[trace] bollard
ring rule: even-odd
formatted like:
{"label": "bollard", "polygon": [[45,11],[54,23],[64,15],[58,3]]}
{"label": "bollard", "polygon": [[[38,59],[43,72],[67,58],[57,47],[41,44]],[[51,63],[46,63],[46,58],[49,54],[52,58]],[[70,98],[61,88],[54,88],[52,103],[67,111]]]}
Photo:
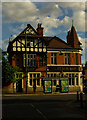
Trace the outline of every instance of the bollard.
{"label": "bollard", "polygon": [[77,91],[77,101],[79,101],[79,91]]}
{"label": "bollard", "polygon": [[83,108],[83,93],[80,93],[80,107]]}

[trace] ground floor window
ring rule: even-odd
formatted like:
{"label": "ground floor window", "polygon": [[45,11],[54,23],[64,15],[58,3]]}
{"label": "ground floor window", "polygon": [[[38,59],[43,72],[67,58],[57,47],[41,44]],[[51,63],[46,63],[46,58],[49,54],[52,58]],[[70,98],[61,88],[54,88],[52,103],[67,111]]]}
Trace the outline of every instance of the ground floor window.
{"label": "ground floor window", "polygon": [[23,73],[21,72],[17,72],[16,74],[15,72],[16,83],[14,87],[16,88],[16,92],[22,92],[22,88],[24,87],[23,84]]}
{"label": "ground floor window", "polygon": [[73,73],[72,76],[72,85],[75,85],[74,80],[75,82],[75,78]]}
{"label": "ground floor window", "polygon": [[69,74],[69,85],[71,85],[71,74]]}
{"label": "ground floor window", "polygon": [[[47,77],[50,78],[50,77],[53,78],[57,77],[62,78],[60,77],[65,77],[65,76],[69,78],[69,85],[71,86],[74,85],[72,86],[78,85],[79,81],[78,77],[79,77],[78,73],[62,73],[62,74],[58,72],[57,74],[57,72],[55,73],[49,72],[51,73],[47,73]],[[57,81],[55,80],[53,80],[53,86],[56,86],[57,85]]]}
{"label": "ground floor window", "polygon": [[41,79],[40,78],[41,74],[39,73],[32,73],[34,72],[27,74],[29,75],[28,82],[29,86],[34,86],[32,85],[41,86]]}
{"label": "ground floor window", "polygon": [[56,86],[56,80],[54,80],[54,86]]}

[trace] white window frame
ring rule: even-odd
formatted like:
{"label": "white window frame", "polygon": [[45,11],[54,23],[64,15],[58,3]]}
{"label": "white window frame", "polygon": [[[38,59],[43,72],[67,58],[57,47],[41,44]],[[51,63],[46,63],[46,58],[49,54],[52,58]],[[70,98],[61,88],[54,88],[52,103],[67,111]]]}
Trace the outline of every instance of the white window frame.
{"label": "white window frame", "polygon": [[[33,75],[36,74],[36,79],[37,77],[37,74],[40,74],[40,78],[41,76],[41,72],[29,72],[28,75],[28,87],[33,87],[33,82],[34,76]],[[37,85],[37,78],[36,80],[36,87],[41,87],[41,78],[40,79],[40,85]],[[30,74],[32,74],[32,81],[32,85],[30,85]]]}
{"label": "white window frame", "polygon": [[65,64],[70,65],[70,53],[65,53]]}
{"label": "white window frame", "polygon": [[[57,64],[57,54],[55,53],[51,53],[51,60],[52,58],[53,59],[53,63],[52,63],[52,59],[51,62],[51,64],[55,64]],[[55,63],[55,59],[56,59],[56,63]],[[52,56],[52,54],[53,54],[53,55]],[[56,56],[55,57],[55,55],[56,55]]]}
{"label": "white window frame", "polygon": [[[30,65],[29,66],[31,60],[33,60],[33,65],[31,66],[35,66],[34,64],[34,60],[36,60],[36,54],[31,54],[27,54],[27,67],[30,66],[32,65]],[[25,59],[25,54],[23,54],[23,65],[25,68],[25,61],[26,57]],[[30,56],[32,55],[32,59]],[[28,63],[29,60],[29,64]]]}

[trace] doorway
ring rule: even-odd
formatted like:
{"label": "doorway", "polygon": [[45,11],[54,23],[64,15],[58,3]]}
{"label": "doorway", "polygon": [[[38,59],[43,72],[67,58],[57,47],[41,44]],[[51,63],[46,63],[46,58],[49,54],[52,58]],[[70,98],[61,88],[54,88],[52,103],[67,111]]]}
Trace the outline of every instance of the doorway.
{"label": "doorway", "polygon": [[22,79],[18,80],[18,82],[16,84],[16,92],[22,92]]}

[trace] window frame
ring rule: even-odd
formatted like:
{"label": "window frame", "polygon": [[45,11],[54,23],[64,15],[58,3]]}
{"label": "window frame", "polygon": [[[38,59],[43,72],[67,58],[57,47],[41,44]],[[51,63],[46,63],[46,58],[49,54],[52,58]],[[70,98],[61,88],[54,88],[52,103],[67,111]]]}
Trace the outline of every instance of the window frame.
{"label": "window frame", "polygon": [[51,53],[51,64],[57,64],[57,53]]}
{"label": "window frame", "polygon": [[[36,54],[27,54],[27,67],[36,67]],[[23,54],[23,65],[25,68],[25,54]]]}
{"label": "window frame", "polygon": [[[33,87],[33,81],[35,78],[36,82],[36,87],[41,87],[41,77],[40,79],[41,73],[39,72],[29,72],[28,75],[28,85],[29,87]],[[30,81],[32,78],[32,85],[30,85]],[[39,84],[37,83],[38,81],[37,81],[39,78]],[[34,75],[35,75],[35,76],[34,77]],[[39,74],[39,77],[38,76]],[[31,76],[33,77],[30,77]]]}
{"label": "window frame", "polygon": [[65,53],[65,64],[71,65],[70,64],[70,53]]}

